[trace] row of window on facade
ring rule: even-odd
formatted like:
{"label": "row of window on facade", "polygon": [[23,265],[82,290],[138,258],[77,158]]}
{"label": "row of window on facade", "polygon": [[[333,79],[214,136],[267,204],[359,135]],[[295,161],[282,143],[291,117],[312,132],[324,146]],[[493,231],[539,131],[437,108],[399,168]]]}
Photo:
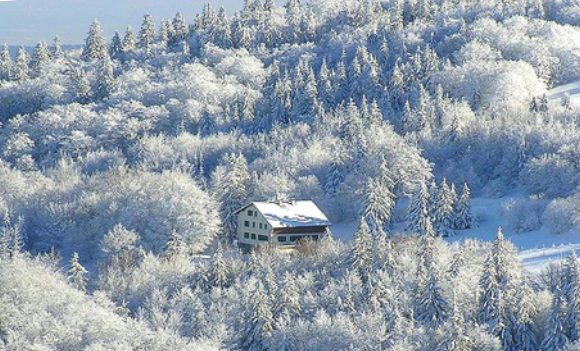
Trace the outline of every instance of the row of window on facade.
{"label": "row of window on facade", "polygon": [[[268,225],[264,223],[258,223],[259,225],[259,229],[263,229],[266,230],[268,229]],[[248,221],[244,221],[244,226],[246,227],[250,227],[250,222]],[[256,228],[256,224],[255,222],[251,222],[252,226],[252,228]],[[253,211],[248,211],[251,212]]]}
{"label": "row of window on facade", "polygon": [[[315,234],[316,235],[304,236],[303,235],[297,236],[284,236],[280,235],[276,236],[278,242],[281,243],[286,243],[288,242],[293,243],[301,239],[305,239],[308,238],[314,241],[320,240],[319,239],[319,235]],[[249,239],[267,242],[268,240],[269,242],[269,237],[264,235],[258,235],[254,233],[244,232],[244,237],[245,239]]]}

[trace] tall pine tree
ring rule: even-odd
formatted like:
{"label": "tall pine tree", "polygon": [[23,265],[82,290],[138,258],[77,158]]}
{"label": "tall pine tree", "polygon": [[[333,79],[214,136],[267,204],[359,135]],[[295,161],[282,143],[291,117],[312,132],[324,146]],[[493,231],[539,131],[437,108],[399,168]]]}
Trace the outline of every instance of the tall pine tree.
{"label": "tall pine tree", "polygon": [[16,81],[21,82],[25,81],[29,79],[29,57],[25,49],[21,47],[18,52],[17,58],[14,66],[13,77]]}
{"label": "tall pine tree", "polygon": [[500,338],[504,346],[513,344],[513,337],[510,332],[511,331],[510,324],[512,320],[512,308],[516,291],[516,287],[519,281],[521,273],[521,269],[516,255],[516,251],[512,244],[505,240],[502,229],[500,228],[494,241],[490,252],[486,258],[484,265],[484,270],[480,280],[480,292],[478,312],[479,321],[487,326],[489,333]]}
{"label": "tall pine tree", "polygon": [[568,339],[572,342],[575,342],[580,339],[580,265],[576,253],[573,253],[567,257],[563,266],[561,275],[562,295],[567,307],[566,312],[566,316],[564,325]]}
{"label": "tall pine tree", "polygon": [[559,286],[554,293],[550,314],[541,347],[541,351],[558,351],[563,349],[563,348],[569,341],[566,335],[565,321],[566,319],[566,312],[565,299]]}
{"label": "tall pine tree", "polygon": [[150,55],[152,47],[154,43],[155,37],[155,24],[153,18],[150,14],[145,14],[138,37],[138,47],[144,50],[146,55]]}
{"label": "tall pine tree", "polygon": [[88,272],[80,263],[78,253],[74,252],[70,264],[69,273],[68,271],[69,280],[76,288],[84,292],[88,291],[87,290],[87,278],[86,276]]}
{"label": "tall pine tree", "polygon": [[85,45],[82,54],[82,58],[88,61],[96,59],[104,59],[107,55],[107,47],[102,32],[101,25],[99,21],[95,20],[91,26],[87,37],[85,41]]}
{"label": "tall pine tree", "polygon": [[0,54],[0,81],[7,81],[12,79],[13,67],[13,62],[10,54],[8,45],[4,44],[2,51]]}
{"label": "tall pine tree", "polygon": [[439,235],[445,237],[453,235],[454,219],[454,211],[456,204],[456,196],[447,183],[444,178],[439,189],[437,198],[434,204],[434,224],[436,232]]}
{"label": "tall pine tree", "polygon": [[249,202],[249,196],[250,176],[246,159],[242,154],[232,154],[226,156],[222,163],[224,172],[220,179],[214,179],[214,184],[220,203],[220,210],[223,226],[229,241],[233,241],[236,237],[237,233],[237,220],[235,212]]}
{"label": "tall pine tree", "polygon": [[378,179],[370,178],[367,182],[364,193],[362,216],[368,220],[372,230],[379,228],[383,229],[390,224],[393,210],[394,210],[395,204],[394,196],[392,188],[392,183],[385,179]]}
{"label": "tall pine tree", "polygon": [[354,236],[352,243],[351,255],[350,260],[352,268],[354,269],[366,277],[372,268],[373,258],[373,238],[366,219],[364,217],[360,220],[358,229]]}
{"label": "tall pine tree", "polygon": [[431,230],[433,230],[432,221],[429,214],[430,196],[428,189],[424,182],[423,182],[412,197],[407,211],[406,226],[406,231],[420,235],[426,235]]}
{"label": "tall pine tree", "polygon": [[115,87],[115,80],[112,62],[107,55],[101,62],[101,66],[98,73],[96,90],[94,95],[96,99],[102,100],[106,99],[110,96],[113,91]]}
{"label": "tall pine tree", "polygon": [[240,345],[243,350],[252,351],[262,351],[267,350],[274,325],[271,300],[269,296],[266,295],[265,290],[261,282],[259,282],[254,292],[251,296],[251,300],[246,314],[241,335]]}
{"label": "tall pine tree", "polygon": [[40,76],[44,67],[50,60],[50,56],[47,45],[44,41],[40,41],[35,48],[32,57],[30,64],[30,69],[33,76],[36,77]]}
{"label": "tall pine tree", "polygon": [[474,216],[472,212],[471,203],[471,194],[469,186],[465,183],[460,197],[455,207],[454,212],[454,229],[461,230],[470,229],[476,226],[476,221]]}

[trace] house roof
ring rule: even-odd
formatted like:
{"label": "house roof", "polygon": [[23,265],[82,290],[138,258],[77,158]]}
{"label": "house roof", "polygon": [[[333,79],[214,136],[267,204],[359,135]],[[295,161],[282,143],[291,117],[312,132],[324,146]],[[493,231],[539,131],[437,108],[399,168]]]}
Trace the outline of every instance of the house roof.
{"label": "house roof", "polygon": [[237,211],[240,212],[253,204],[273,228],[311,227],[314,226],[330,226],[331,223],[321,210],[318,208],[314,202],[308,200],[306,201],[274,202],[254,202]]}

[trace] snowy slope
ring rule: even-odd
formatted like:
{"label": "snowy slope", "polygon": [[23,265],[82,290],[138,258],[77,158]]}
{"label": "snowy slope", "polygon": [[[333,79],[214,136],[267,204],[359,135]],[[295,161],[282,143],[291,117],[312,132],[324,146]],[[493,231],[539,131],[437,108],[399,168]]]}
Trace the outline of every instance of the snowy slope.
{"label": "snowy slope", "polygon": [[[525,266],[529,271],[538,272],[551,262],[556,262],[566,257],[573,251],[580,251],[580,233],[553,234],[546,229],[523,233],[517,233],[504,222],[500,213],[502,205],[511,199],[520,197],[520,195],[509,196],[500,199],[478,198],[473,199],[472,205],[474,214],[483,217],[477,228],[456,232],[458,234],[445,240],[451,243],[471,239],[476,239],[484,241],[492,241],[497,233],[498,228],[502,227],[506,238],[513,242],[520,251],[520,256]],[[357,228],[357,222],[335,223],[331,229],[336,239],[347,241],[352,238]],[[402,231],[405,223],[396,223],[395,230]]]}
{"label": "snowy slope", "polygon": [[576,80],[576,81],[563,85],[554,88],[548,91],[547,94],[548,99],[554,101],[558,101],[562,99],[566,95],[570,95],[571,103],[576,106],[580,106],[580,80]]}

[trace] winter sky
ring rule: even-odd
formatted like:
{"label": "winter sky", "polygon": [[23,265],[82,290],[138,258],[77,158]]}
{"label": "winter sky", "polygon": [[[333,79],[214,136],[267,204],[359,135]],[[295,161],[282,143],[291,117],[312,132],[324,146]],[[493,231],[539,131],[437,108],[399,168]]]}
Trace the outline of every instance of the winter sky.
{"label": "winter sky", "polygon": [[[55,35],[59,35],[64,43],[71,44],[77,44],[82,43],[91,22],[96,18],[102,23],[106,36],[111,37],[115,30],[123,31],[127,25],[131,25],[135,28],[139,26],[143,14],[148,13],[152,14],[156,20],[173,18],[177,11],[182,11],[189,22],[207,1],[203,0],[16,0],[12,1],[0,0],[0,43],[7,43],[13,45],[34,45],[40,40],[51,40]],[[224,6],[231,13],[240,9],[244,0],[212,0],[212,4],[217,7]]]}

